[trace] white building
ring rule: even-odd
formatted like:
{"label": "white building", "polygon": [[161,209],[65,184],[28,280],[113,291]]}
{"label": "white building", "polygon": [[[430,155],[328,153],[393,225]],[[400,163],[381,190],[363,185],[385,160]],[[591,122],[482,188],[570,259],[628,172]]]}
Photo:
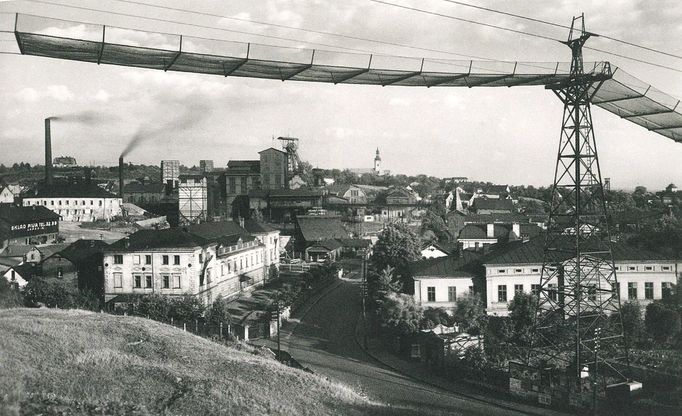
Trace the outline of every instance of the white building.
{"label": "white building", "polygon": [[[539,238],[526,243],[518,242],[514,248],[498,253],[493,252],[481,259],[485,269],[486,291],[486,309],[490,315],[508,316],[508,304],[518,292],[530,293],[540,291],[540,281],[543,258],[543,239]],[[682,271],[682,265],[655,253],[628,247],[622,244],[614,244],[613,252],[621,302],[636,300],[643,306],[652,301],[663,297],[663,292],[678,282],[677,273]],[[557,283],[550,281],[548,289],[556,287]]]}
{"label": "white building", "polygon": [[424,247],[421,251],[422,258],[426,259],[430,259],[444,257],[448,256],[449,254],[448,250],[435,243],[431,243]]}
{"label": "white building", "polygon": [[253,220],[244,220],[239,224],[248,231],[250,235],[255,236],[265,247],[265,256],[264,260],[265,266],[269,267],[273,263],[277,268],[279,265],[279,255],[281,246],[280,237],[280,231],[262,223],[259,223]]}
{"label": "white building", "polygon": [[40,187],[23,198],[23,206],[43,206],[60,215],[62,221],[75,222],[109,221],[122,215],[122,199],[104,190],[95,184],[83,182],[85,183],[59,183],[48,186]]}
{"label": "white building", "polygon": [[420,307],[444,308],[449,309],[455,307],[458,297],[474,294],[474,281],[476,277],[474,270],[468,267],[474,259],[479,257],[475,253],[463,252],[463,256],[451,256],[425,260],[415,263],[412,268],[414,284],[414,295],[415,301]]}
{"label": "white building", "polygon": [[266,256],[266,246],[236,223],[227,221],[194,225],[186,229],[142,230],[109,246],[103,254],[105,302],[111,305],[128,303],[135,296],[155,293],[168,296],[190,295],[198,297],[206,306],[219,296],[228,298],[261,285],[267,277],[267,267],[274,262]]}

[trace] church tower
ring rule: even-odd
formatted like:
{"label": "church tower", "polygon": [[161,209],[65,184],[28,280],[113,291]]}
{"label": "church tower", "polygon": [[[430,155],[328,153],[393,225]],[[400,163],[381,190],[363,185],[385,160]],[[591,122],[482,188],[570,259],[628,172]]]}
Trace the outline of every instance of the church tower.
{"label": "church tower", "polygon": [[376,155],[374,159],[374,173],[376,174],[380,174],[380,169],[381,159],[379,150],[377,147],[376,154]]}

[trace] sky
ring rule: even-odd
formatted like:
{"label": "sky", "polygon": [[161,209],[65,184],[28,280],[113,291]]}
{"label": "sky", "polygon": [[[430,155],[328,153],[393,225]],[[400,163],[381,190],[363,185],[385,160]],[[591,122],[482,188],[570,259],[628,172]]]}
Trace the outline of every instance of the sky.
{"label": "sky", "polygon": [[[425,88],[334,85],[214,76],[103,65],[0,53],[0,163],[43,163],[43,118],[88,112],[87,122],[55,121],[52,127],[53,156],[72,155],[82,164],[112,165],[133,137],[146,137],[125,158],[134,163],[158,164],[161,159],[179,159],[185,165],[198,165],[200,159],[213,159],[216,166],[225,166],[229,159],[256,159],[258,151],[277,144],[273,137],[286,136],[299,137],[301,158],[320,168],[369,168],[379,147],[384,168],[396,173],[459,176],[498,183],[548,185],[553,179],[563,106],[553,93],[540,87],[490,88]],[[137,0],[130,2],[110,0],[36,0],[28,1],[0,1],[0,13],[20,13],[155,32],[270,45],[333,50],[353,48],[389,55],[457,59],[466,57],[255,24],[247,20],[328,32],[500,60],[549,62],[570,60],[570,49],[559,43],[406,10],[366,0],[241,0],[223,1]],[[493,1],[471,0],[467,2],[568,25],[573,16],[585,12],[587,30],[682,56],[682,6],[677,0],[547,1]],[[682,145],[596,108],[592,112],[603,177],[610,177],[613,188],[631,189],[640,184],[657,191],[672,182],[682,184]],[[387,0],[387,1],[563,39],[567,30],[464,7],[441,0]],[[586,49],[585,61],[607,60],[675,98],[682,98],[682,74]],[[587,45],[682,70],[682,59],[649,52],[597,37],[589,40]],[[141,42],[168,41],[169,37],[126,32],[127,37]],[[0,51],[17,51],[12,33],[0,33]],[[0,15],[0,30],[13,31],[14,15]],[[208,13],[213,17],[147,6],[141,3]],[[76,34],[86,33],[88,26],[73,25]],[[123,36],[114,28],[108,36]]]}

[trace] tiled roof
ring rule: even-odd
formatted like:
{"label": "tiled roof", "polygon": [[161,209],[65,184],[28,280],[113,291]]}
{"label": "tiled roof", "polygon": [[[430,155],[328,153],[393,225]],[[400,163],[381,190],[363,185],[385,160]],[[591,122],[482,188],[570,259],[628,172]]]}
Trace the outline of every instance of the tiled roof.
{"label": "tiled roof", "polygon": [[91,260],[94,255],[103,251],[108,245],[107,243],[101,240],[78,240],[59,252],[60,256],[66,258],[76,265],[84,260],[87,261]]}
{"label": "tiled roof", "polygon": [[57,220],[61,217],[54,212],[43,206],[16,206],[8,204],[0,204],[0,222],[5,222],[9,224],[20,224],[37,221],[53,220]]}
{"label": "tiled roof", "polygon": [[70,245],[68,244],[51,244],[53,245],[48,245],[36,246],[36,248],[41,254],[43,260],[55,254],[60,252],[65,249]]}
{"label": "tiled roof", "polygon": [[277,149],[273,147],[270,147],[266,149],[259,152],[257,153],[263,153],[267,151],[271,151],[273,150],[282,153],[286,155],[287,153],[279,149]]}
{"label": "tiled roof", "polygon": [[25,280],[27,281],[31,280],[33,276],[35,276],[38,272],[39,268],[31,263],[23,263],[11,268]]}
{"label": "tiled roof", "polygon": [[23,257],[31,250],[36,246],[33,245],[10,245],[0,252],[0,257]]}
{"label": "tiled roof", "polygon": [[497,199],[475,198],[473,204],[475,210],[487,209],[488,210],[504,210],[513,211],[513,204],[512,200],[506,199]]}
{"label": "tiled roof", "polygon": [[42,184],[28,193],[24,198],[57,198],[61,197],[66,198],[115,198],[118,196],[106,191],[93,182],[88,183],[82,182],[58,183],[60,182],[49,185]]}
{"label": "tiled roof", "polygon": [[455,277],[470,278],[475,277],[475,268],[478,264],[477,261],[481,258],[481,254],[477,252],[467,251],[462,251],[461,256],[458,254],[451,256],[423,260],[413,263],[411,266],[413,277],[417,278],[422,277]]}
{"label": "tiled roof", "polygon": [[508,185],[491,185],[486,188],[485,193],[488,194],[494,194],[507,193],[507,191]]}
{"label": "tiled roof", "polygon": [[311,246],[308,248],[321,248],[325,249],[329,251],[335,250],[341,248],[342,246],[341,242],[338,241],[334,239],[328,239],[330,240],[325,240],[316,242]]}
{"label": "tiled roof", "polygon": [[218,222],[207,222],[199,224],[191,225],[187,227],[187,231],[192,234],[200,237],[206,240],[214,240],[216,241],[223,238],[231,236],[237,236],[250,237],[249,232],[237,223],[232,221],[222,221]]}
{"label": "tiled roof", "polygon": [[138,182],[132,182],[124,185],[124,193],[163,193],[165,184],[161,183],[147,183],[143,184]]}
{"label": "tiled roof", "polygon": [[529,222],[529,217],[524,216],[523,214],[515,213],[492,213],[488,214],[469,214],[465,216],[464,223],[477,223],[481,224],[494,223],[501,223],[524,222]]}
{"label": "tiled roof", "polygon": [[458,238],[459,240],[466,239],[478,239],[501,238],[507,238],[509,234],[511,227],[510,225],[502,224],[494,224],[494,234],[491,238],[487,234],[487,224],[466,224],[461,230]]}
{"label": "tiled roof", "polygon": [[[133,251],[160,248],[180,248],[199,247],[209,243],[206,239],[190,233],[181,229],[173,228],[172,229],[156,230],[140,230],[123,239],[117,241],[111,244],[105,251]],[[126,248],[126,238],[129,242]]]}
{"label": "tiled roof", "polygon": [[337,238],[342,239],[348,238],[348,234],[343,227],[341,220],[337,217],[313,216],[298,216],[296,220],[299,228],[305,240],[309,242],[318,241]]}

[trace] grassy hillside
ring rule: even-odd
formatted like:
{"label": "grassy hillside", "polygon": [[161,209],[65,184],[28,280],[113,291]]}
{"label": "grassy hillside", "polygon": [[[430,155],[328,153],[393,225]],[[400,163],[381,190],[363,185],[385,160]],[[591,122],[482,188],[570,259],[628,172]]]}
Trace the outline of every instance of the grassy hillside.
{"label": "grassy hillside", "polygon": [[348,388],[309,374],[280,365],[276,361],[214,343],[167,325],[140,318],[115,316],[88,312],[20,308],[0,311],[0,414],[133,414],[198,415],[215,414],[260,415],[268,414],[309,415],[373,413],[371,404]]}

